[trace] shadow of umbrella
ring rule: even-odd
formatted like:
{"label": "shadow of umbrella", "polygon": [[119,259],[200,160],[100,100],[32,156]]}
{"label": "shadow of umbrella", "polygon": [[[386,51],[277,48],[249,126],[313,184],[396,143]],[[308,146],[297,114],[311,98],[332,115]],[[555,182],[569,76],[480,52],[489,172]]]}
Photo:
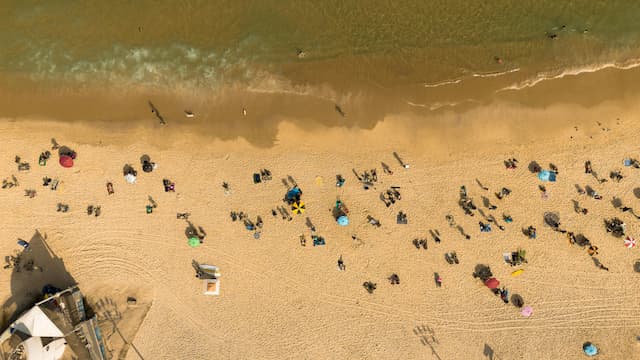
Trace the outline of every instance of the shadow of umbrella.
{"label": "shadow of umbrella", "polygon": [[489,266],[482,264],[477,264],[475,268],[475,273],[474,271],[473,276],[481,279],[483,283],[493,276],[492,272]]}
{"label": "shadow of umbrella", "polygon": [[513,294],[511,298],[511,301],[513,305],[519,308],[523,307],[524,305],[524,300],[521,295],[517,294]]}
{"label": "shadow of umbrella", "polygon": [[640,259],[638,259],[634,264],[634,271],[638,273],[640,273]]}
{"label": "shadow of umbrella", "polygon": [[51,285],[60,289],[64,289],[77,284],[71,275],[66,269],[64,262],[61,258],[57,257],[44,238],[37,230],[29,242],[29,247],[21,252],[20,257],[19,269],[15,266],[12,271],[10,283],[11,297],[2,305],[3,313],[3,327],[13,321],[26,310],[43,297],[42,290],[45,285]]}
{"label": "shadow of umbrella", "polygon": [[69,154],[73,153],[73,150],[66,146],[62,146],[60,147],[59,148],[59,156],[65,155],[69,155]]}
{"label": "shadow of umbrella", "polygon": [[532,173],[537,173],[541,170],[541,166],[535,161],[532,161],[528,166],[528,170]]}
{"label": "shadow of umbrella", "polygon": [[560,222],[560,217],[558,213],[550,212],[546,212],[544,215],[544,222],[548,225],[554,228],[559,226]]}

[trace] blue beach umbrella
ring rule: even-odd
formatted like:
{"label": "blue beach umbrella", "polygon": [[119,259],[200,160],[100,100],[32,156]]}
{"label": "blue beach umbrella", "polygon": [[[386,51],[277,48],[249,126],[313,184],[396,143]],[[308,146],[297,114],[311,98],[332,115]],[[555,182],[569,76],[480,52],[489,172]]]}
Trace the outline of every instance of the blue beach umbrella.
{"label": "blue beach umbrella", "polygon": [[337,218],[337,223],[342,226],[347,226],[349,224],[349,220],[347,216],[345,215],[343,215]]}
{"label": "blue beach umbrella", "polygon": [[583,350],[587,356],[595,356],[598,352],[598,351],[597,347],[593,344],[589,342],[588,342],[583,345]]}

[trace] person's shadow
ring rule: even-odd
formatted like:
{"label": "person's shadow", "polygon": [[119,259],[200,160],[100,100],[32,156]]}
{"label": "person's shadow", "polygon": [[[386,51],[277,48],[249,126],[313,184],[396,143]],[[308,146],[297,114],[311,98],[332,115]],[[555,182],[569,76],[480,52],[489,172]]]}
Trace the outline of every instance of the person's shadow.
{"label": "person's shadow", "polygon": [[484,348],[483,355],[487,357],[488,360],[499,360],[499,359],[495,354],[494,350],[489,345],[485,343],[484,346]]}
{"label": "person's shadow", "polygon": [[2,305],[2,312],[0,320],[7,321],[0,323],[0,327],[4,328],[15,320],[36,302],[43,299],[42,289],[46,284],[62,290],[78,284],[67,270],[63,260],[57,257],[46,241],[46,237],[36,231],[29,242],[29,246],[19,254],[20,262],[18,266],[14,266],[12,270],[10,284],[11,297]]}
{"label": "person's shadow", "polygon": [[494,352],[492,348],[487,344],[485,342],[484,346],[484,350],[483,355],[485,355],[489,360],[493,360],[494,358]]}

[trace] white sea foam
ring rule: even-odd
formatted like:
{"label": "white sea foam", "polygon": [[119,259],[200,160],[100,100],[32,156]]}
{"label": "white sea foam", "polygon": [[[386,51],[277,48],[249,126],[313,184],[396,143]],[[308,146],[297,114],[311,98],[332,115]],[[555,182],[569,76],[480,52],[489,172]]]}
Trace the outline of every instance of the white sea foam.
{"label": "white sea foam", "polygon": [[623,64],[611,63],[607,63],[589,66],[564,69],[559,71],[538,73],[535,77],[524,80],[497,90],[496,92],[515,90],[519,90],[532,87],[543,81],[563,78],[566,76],[574,76],[586,73],[591,73],[610,68],[625,70],[631,69],[640,66],[640,59],[632,59],[634,60],[627,61]]}
{"label": "white sea foam", "polygon": [[424,84],[424,87],[429,88],[435,88],[437,87],[455,84],[461,83],[462,79],[456,79],[454,80],[448,80],[441,82],[433,84]]}
{"label": "white sea foam", "polygon": [[484,73],[472,74],[473,77],[482,77],[480,78],[489,77],[494,77],[506,75],[512,73],[519,72],[521,68],[515,68],[510,70],[495,72]]}

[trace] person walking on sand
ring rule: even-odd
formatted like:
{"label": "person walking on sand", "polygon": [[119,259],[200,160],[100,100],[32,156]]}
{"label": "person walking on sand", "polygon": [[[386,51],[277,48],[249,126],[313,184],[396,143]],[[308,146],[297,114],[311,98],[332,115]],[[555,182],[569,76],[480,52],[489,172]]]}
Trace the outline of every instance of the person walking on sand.
{"label": "person walking on sand", "polygon": [[339,271],[345,271],[346,267],[343,260],[342,255],[338,258],[337,265]]}

